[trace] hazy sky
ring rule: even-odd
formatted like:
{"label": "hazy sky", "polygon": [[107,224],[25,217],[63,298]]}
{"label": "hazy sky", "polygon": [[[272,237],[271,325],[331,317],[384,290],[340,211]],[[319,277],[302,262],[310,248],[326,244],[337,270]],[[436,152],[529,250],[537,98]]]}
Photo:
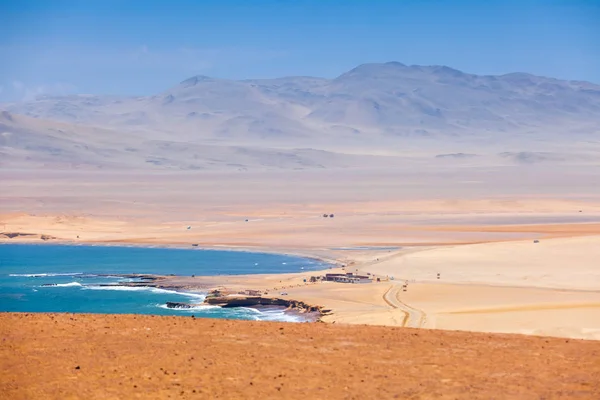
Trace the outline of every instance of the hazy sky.
{"label": "hazy sky", "polygon": [[517,71],[569,79],[588,80],[600,84],[600,0],[583,1],[485,0],[464,1],[404,0],[279,0],[118,1],[114,0],[0,0],[0,100],[30,99],[39,94],[87,93],[118,94],[150,94],[162,91],[193,75],[200,74],[234,79],[305,75],[334,77],[362,63],[396,61],[408,64],[446,65],[468,72],[483,74],[499,74]]}

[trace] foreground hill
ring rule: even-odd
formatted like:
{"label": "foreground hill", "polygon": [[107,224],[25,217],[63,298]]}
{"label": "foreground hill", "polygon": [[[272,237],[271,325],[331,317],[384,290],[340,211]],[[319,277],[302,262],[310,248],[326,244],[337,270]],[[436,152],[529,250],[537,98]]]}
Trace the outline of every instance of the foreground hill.
{"label": "foreground hill", "polygon": [[3,339],[0,356],[3,373],[0,377],[0,393],[11,399],[47,398],[223,398],[350,399],[380,398],[505,399],[560,398],[596,399],[600,397],[600,342],[523,336],[434,331],[384,327],[313,324],[268,323],[151,316],[49,314],[0,314],[0,335]]}

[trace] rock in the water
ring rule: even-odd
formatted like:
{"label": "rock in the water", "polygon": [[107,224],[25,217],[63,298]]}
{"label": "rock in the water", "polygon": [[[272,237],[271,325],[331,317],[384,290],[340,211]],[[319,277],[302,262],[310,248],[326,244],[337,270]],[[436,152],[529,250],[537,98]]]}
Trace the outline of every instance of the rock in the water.
{"label": "rock in the water", "polygon": [[174,308],[189,309],[194,307],[192,304],[180,302],[167,302],[166,304],[167,308]]}

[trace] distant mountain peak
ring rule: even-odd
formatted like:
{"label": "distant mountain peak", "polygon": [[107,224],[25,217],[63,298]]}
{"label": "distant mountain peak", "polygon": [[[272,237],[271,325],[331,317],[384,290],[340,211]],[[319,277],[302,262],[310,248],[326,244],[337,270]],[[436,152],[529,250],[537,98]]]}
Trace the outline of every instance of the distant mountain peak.
{"label": "distant mountain peak", "polygon": [[[18,121],[18,114],[126,130],[155,132],[160,136],[166,132],[183,137],[222,140],[271,138],[275,137],[287,140],[312,136],[319,140],[324,135],[341,138],[407,136],[434,136],[438,135],[474,137],[516,135],[524,132],[547,135],[551,132],[590,132],[596,134],[600,109],[600,86],[583,82],[577,83],[520,73],[501,75],[477,75],[441,65],[408,65],[395,61],[380,63],[363,64],[334,79],[291,76],[271,79],[235,80],[198,75],[190,77],[179,84],[153,96],[123,98],[100,96],[94,97],[72,96],[1,105],[6,111],[14,112],[13,118]],[[10,115],[0,114],[0,123],[6,123]]]}
{"label": "distant mountain peak", "polygon": [[391,62],[386,62],[385,65],[393,66],[398,67],[406,67],[408,66],[400,62],[396,61],[389,61]]}
{"label": "distant mountain peak", "polygon": [[187,87],[194,86],[202,82],[214,82],[215,80],[216,79],[207,76],[201,75],[198,75],[191,77],[179,83],[185,87]]}
{"label": "distant mountain peak", "polygon": [[434,66],[434,72],[441,73],[450,74],[452,75],[463,74],[465,73],[461,71],[447,66],[441,65],[437,66]]}
{"label": "distant mountain peak", "polygon": [[12,114],[10,112],[6,111],[2,111],[0,114],[0,119],[5,120],[12,122],[13,120]]}
{"label": "distant mountain peak", "polygon": [[392,74],[401,73],[411,68],[406,65],[396,61],[390,61],[392,62],[380,63],[368,63],[362,64],[343,74],[336,79],[342,79],[351,78],[357,76],[376,76],[383,73],[386,74]]}
{"label": "distant mountain peak", "polygon": [[408,66],[400,62],[396,61],[389,61],[391,62],[379,63],[367,63],[359,65],[350,71],[349,72],[360,70],[365,70],[388,69],[402,69],[409,68]]}

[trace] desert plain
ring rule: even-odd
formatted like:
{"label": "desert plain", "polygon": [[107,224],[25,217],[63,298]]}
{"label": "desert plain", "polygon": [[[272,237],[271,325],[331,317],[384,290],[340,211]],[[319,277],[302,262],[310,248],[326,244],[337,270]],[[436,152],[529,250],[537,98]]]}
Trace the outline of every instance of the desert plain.
{"label": "desert plain", "polygon": [[[176,172],[151,173],[63,171],[0,171],[3,187],[1,224],[5,242],[39,242],[42,234],[50,238],[46,242],[159,245],[265,251],[317,257],[346,267],[347,271],[371,274],[382,281],[358,285],[334,283],[304,284],[313,273],[224,277],[172,278],[168,283],[191,287],[223,286],[232,289],[262,289],[278,296],[283,290],[291,298],[330,309],[323,322],[385,325],[488,332],[517,333],[600,340],[600,268],[600,207],[597,180],[590,167],[558,170],[534,166],[521,167],[515,175],[511,167],[422,169],[417,173],[409,168],[305,171],[213,172],[196,173]],[[9,238],[10,232],[22,235]]]}

